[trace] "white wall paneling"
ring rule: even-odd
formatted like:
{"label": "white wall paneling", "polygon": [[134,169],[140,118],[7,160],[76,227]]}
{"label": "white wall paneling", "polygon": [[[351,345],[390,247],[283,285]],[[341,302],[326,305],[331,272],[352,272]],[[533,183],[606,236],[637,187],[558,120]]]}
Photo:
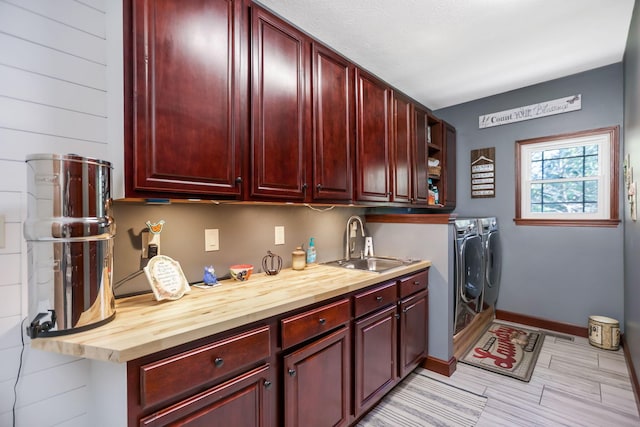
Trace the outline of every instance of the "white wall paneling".
{"label": "white wall paneling", "polygon": [[[108,91],[107,74],[109,50],[122,50],[122,35],[115,47],[107,48],[107,16],[105,0],[0,0],[0,213],[6,218],[6,245],[0,251],[0,356],[3,362],[0,372],[0,425],[12,425],[13,389],[17,374],[22,343],[23,321],[28,315],[26,311],[27,299],[26,243],[22,236],[22,223],[26,216],[26,155],[34,153],[76,153],[80,155],[105,159],[109,152],[107,141]],[[86,426],[96,422],[89,421],[92,408],[88,390],[91,376],[90,361],[30,349],[28,336],[25,340],[24,362],[17,389],[16,426]],[[121,5],[118,6],[119,16],[113,20],[115,26],[111,33],[121,32]],[[113,92],[122,92],[121,84]]]}

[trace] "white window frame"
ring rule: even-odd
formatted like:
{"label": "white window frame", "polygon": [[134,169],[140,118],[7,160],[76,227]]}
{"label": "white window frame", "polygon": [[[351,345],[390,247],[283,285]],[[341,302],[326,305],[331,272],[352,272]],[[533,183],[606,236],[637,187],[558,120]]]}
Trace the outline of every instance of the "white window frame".
{"label": "white window frame", "polygon": [[[618,145],[618,127],[613,127],[567,134],[516,141],[516,225],[579,225],[614,226],[619,223],[618,212],[618,164],[619,160]],[[531,188],[533,184],[544,183],[586,181],[596,180],[598,184],[598,212],[588,213],[532,212],[531,207]],[[580,177],[561,179],[531,180],[531,166],[533,153],[538,151],[575,147],[598,144],[598,175],[590,177]]]}

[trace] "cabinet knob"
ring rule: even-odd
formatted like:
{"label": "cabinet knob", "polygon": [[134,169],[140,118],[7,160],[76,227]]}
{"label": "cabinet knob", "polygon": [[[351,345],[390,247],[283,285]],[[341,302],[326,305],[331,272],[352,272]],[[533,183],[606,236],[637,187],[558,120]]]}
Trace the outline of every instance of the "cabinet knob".
{"label": "cabinet knob", "polygon": [[400,319],[400,315],[396,313],[395,316],[396,319]]}
{"label": "cabinet knob", "polygon": [[322,318],[320,318],[319,321],[320,324],[323,325],[326,323],[326,319]]}
{"label": "cabinet knob", "polygon": [[383,299],[383,297],[381,296],[376,296],[375,300],[378,302],[381,302]]}
{"label": "cabinet knob", "polygon": [[224,363],[224,361],[221,357],[217,357],[214,359],[214,363],[216,367],[222,367]]}
{"label": "cabinet knob", "polygon": [[288,373],[291,377],[295,377],[296,375],[296,371],[293,369],[288,369]]}
{"label": "cabinet knob", "polygon": [[263,382],[263,386],[266,388],[264,389],[270,389],[272,385],[272,382],[268,380],[266,380]]}
{"label": "cabinet knob", "polygon": [[317,184],[316,187],[318,191],[322,190],[322,186],[321,184]]}
{"label": "cabinet knob", "polygon": [[417,286],[421,285],[420,284],[420,282],[418,281],[414,281],[413,284]]}
{"label": "cabinet knob", "polygon": [[237,184],[241,184],[243,180],[242,181],[242,177],[239,176],[235,178],[235,183]]}
{"label": "cabinet knob", "polygon": [[306,191],[308,187],[307,183],[303,183],[302,188],[303,191]]}

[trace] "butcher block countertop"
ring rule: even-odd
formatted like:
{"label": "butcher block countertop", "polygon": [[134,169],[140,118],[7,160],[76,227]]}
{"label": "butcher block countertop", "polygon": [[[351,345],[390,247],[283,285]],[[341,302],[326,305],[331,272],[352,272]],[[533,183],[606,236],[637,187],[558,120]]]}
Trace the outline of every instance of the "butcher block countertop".
{"label": "butcher block countertop", "polygon": [[302,272],[284,268],[278,275],[269,276],[264,273],[254,273],[248,281],[242,282],[227,280],[209,289],[193,288],[179,300],[156,301],[152,293],[125,298],[116,300],[116,315],[114,320],[106,324],[89,330],[56,337],[38,338],[31,341],[31,348],[85,358],[122,363],[163,350],[281,314],[342,295],[362,288],[429,267],[431,261],[422,261],[380,273],[348,269],[318,264],[309,265]]}

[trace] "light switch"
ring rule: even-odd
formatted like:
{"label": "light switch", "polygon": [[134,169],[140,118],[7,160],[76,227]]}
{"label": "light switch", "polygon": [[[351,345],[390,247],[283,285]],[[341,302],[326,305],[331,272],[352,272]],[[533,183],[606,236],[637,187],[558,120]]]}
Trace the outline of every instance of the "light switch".
{"label": "light switch", "polygon": [[219,251],[219,229],[205,229],[205,251]]}
{"label": "light switch", "polygon": [[284,245],[285,243],[285,234],[284,226],[275,226],[275,240],[274,244],[277,245]]}

